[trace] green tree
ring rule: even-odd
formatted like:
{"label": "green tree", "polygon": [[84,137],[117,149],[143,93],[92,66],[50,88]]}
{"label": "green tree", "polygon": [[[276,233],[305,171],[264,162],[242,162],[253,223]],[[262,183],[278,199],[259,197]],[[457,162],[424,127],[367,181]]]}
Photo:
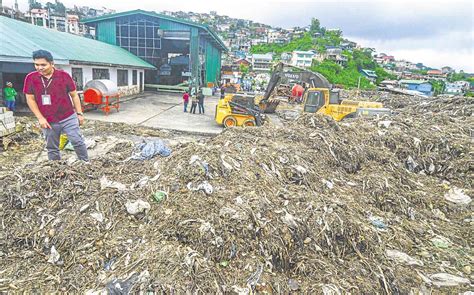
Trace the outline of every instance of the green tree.
{"label": "green tree", "polygon": [[239,66],[239,70],[242,74],[242,80],[249,72],[249,66],[246,65],[242,63]]}
{"label": "green tree", "polygon": [[310,31],[312,34],[316,33],[320,33],[321,29],[320,22],[317,18],[312,18],[311,22]]}
{"label": "green tree", "polygon": [[434,95],[438,95],[442,93],[443,93],[445,84],[444,83],[443,81],[434,80],[430,80],[430,84],[431,83],[433,87]]}
{"label": "green tree", "polygon": [[31,2],[30,9],[42,9],[42,4],[38,2],[33,2],[32,4]]}

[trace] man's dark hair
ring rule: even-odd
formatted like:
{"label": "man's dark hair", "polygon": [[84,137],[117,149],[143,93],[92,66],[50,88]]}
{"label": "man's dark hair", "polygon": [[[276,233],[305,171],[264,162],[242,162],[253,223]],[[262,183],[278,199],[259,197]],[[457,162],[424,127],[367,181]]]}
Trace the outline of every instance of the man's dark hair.
{"label": "man's dark hair", "polygon": [[38,51],[34,51],[32,55],[33,59],[39,59],[43,58],[47,60],[49,62],[54,62],[52,54],[48,51],[44,50],[36,50]]}

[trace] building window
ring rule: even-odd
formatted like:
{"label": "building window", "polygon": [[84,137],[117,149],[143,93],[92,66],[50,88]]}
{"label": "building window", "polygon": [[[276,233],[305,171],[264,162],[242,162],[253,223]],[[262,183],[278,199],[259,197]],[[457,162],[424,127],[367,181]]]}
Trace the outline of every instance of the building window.
{"label": "building window", "polygon": [[132,85],[137,85],[137,70],[133,70],[132,73]]}
{"label": "building window", "polygon": [[83,73],[82,68],[72,68],[72,78],[76,85],[77,90],[79,91],[83,90]]}
{"label": "building window", "polygon": [[128,17],[123,17],[116,20],[116,34],[117,32],[116,41],[119,46],[138,56],[147,60],[150,60],[155,57],[154,51],[161,50],[161,32],[159,23],[154,17],[142,16],[130,16]]}
{"label": "building window", "polygon": [[93,73],[93,78],[94,80],[99,79],[110,79],[110,74],[108,69],[102,69],[94,68],[92,69]]}
{"label": "building window", "polygon": [[117,70],[117,86],[128,86],[128,70]]}

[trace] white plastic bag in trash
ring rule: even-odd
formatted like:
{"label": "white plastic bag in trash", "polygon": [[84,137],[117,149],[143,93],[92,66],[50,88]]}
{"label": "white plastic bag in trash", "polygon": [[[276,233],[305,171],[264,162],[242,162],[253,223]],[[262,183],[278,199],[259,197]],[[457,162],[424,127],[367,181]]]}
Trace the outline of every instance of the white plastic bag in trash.
{"label": "white plastic bag in trash", "polygon": [[201,190],[205,192],[205,194],[209,195],[213,193],[213,188],[211,184],[206,181],[202,182],[202,183],[195,187],[193,187],[193,185],[191,182],[187,184],[187,188],[192,191],[197,191]]}
{"label": "white plastic bag in trash", "polygon": [[139,199],[135,201],[128,200],[126,204],[125,205],[128,213],[132,215],[135,215],[142,212],[145,212],[151,208],[151,205],[147,202]]}
{"label": "white plastic bag in trash", "polygon": [[450,188],[449,192],[445,194],[445,199],[449,201],[454,203],[466,205],[470,203],[471,202],[471,198],[467,195],[465,194],[463,190],[455,187],[451,189]]}

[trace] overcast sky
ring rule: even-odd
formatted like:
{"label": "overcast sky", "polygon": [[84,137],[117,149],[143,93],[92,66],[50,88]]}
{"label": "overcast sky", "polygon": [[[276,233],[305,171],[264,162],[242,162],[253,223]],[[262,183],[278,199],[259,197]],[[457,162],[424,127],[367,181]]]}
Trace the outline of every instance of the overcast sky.
{"label": "overcast sky", "polygon": [[[247,19],[284,28],[309,25],[312,17],[318,18],[325,28],[341,28],[344,36],[366,47],[373,47],[378,51],[393,55],[397,59],[403,59],[415,62],[421,62],[428,66],[439,68],[447,65],[459,70],[474,72],[474,0],[455,1],[444,0],[440,1],[403,0],[383,1],[321,1],[317,0],[284,2],[272,0],[206,1],[187,0],[179,1],[167,1],[145,0],[138,1],[96,0],[80,0],[80,5],[98,8],[102,6],[119,11],[139,9],[154,11],[188,11],[201,12],[217,11],[219,15],[227,15],[231,17]],[[72,7],[79,2],[73,0],[62,0],[66,7]],[[28,0],[18,0],[21,9],[26,9]],[[4,5],[11,5],[15,0],[3,0]],[[44,5],[47,0],[40,0]]]}

